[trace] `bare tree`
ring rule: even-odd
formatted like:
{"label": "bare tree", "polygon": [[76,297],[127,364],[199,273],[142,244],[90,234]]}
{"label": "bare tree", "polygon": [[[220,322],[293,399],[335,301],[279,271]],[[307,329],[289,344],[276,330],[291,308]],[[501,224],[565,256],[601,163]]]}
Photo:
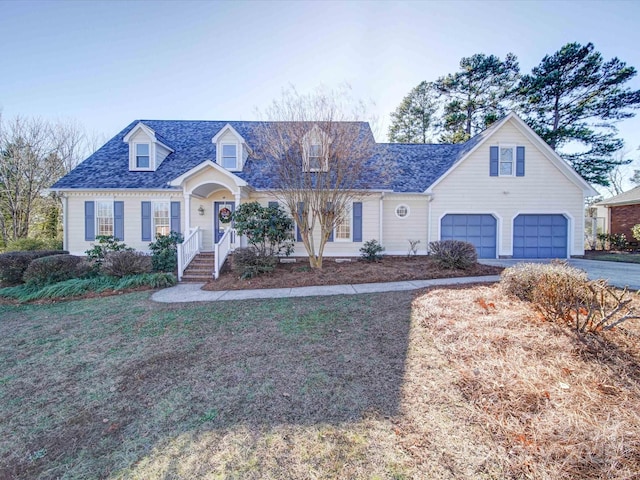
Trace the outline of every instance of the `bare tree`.
{"label": "bare tree", "polygon": [[[6,123],[0,115],[0,233],[3,243],[28,236],[32,221],[32,216],[40,204],[48,203],[43,198],[44,190],[72,168],[79,162],[83,147],[84,135],[77,124],[70,122],[51,123],[41,119],[17,117]],[[49,210],[51,205],[46,205]]]}
{"label": "bare tree", "polygon": [[274,177],[276,186],[275,195],[291,212],[308,255],[311,268],[321,269],[325,246],[335,228],[347,218],[353,201],[362,198],[365,194],[364,178],[368,176],[367,171],[373,168],[371,160],[375,143],[368,124],[357,120],[364,118],[364,108],[361,103],[353,107],[353,103],[345,92],[320,89],[311,94],[299,94],[294,88],[290,88],[267,108],[263,125],[260,132],[261,153]]}
{"label": "bare tree", "polygon": [[614,153],[612,157],[618,165],[607,173],[607,179],[609,183],[608,187],[605,189],[613,196],[618,195],[628,190],[632,183],[635,183],[633,175],[635,171],[633,166],[637,167],[636,162],[629,157],[630,149],[623,147]]}

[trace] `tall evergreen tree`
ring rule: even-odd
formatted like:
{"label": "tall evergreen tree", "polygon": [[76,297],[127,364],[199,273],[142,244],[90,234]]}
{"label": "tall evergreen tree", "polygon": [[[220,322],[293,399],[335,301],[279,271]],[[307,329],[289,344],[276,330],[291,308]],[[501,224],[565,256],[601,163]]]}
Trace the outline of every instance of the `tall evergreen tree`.
{"label": "tall evergreen tree", "polygon": [[[518,91],[520,107],[531,127],[589,182],[608,186],[607,175],[612,169],[627,161],[615,158],[614,153],[622,147],[623,141],[616,137],[615,122],[635,115],[630,110],[640,107],[640,90],[632,90],[624,85],[637,74],[635,68],[628,66],[617,58],[605,62],[599,52],[595,51],[593,44],[568,43],[555,53],[544,57],[539,65],[535,67],[530,75],[523,76]],[[582,150],[576,152],[576,146],[581,146]],[[572,147],[570,151],[562,147]]]}
{"label": "tall evergreen tree", "polygon": [[461,58],[459,71],[439,78],[435,83],[435,87],[446,99],[443,115],[442,124],[443,134],[440,141],[449,142],[458,142],[465,141],[486,127],[505,114],[507,109],[506,103],[518,79],[519,69],[517,58],[514,54],[508,53],[503,61],[495,55],[476,54],[470,57]]}
{"label": "tall evergreen tree", "polygon": [[432,83],[424,81],[411,90],[398,107],[391,115],[391,123],[388,133],[388,138],[390,142],[397,143],[428,143],[430,140],[430,134],[434,132],[436,120],[436,113],[438,109],[438,99]]}

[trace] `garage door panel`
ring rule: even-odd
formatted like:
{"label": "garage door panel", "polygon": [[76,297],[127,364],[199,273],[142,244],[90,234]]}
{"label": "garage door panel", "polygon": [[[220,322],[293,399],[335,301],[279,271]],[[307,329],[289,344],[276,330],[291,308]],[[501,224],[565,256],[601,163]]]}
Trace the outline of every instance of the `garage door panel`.
{"label": "garage door panel", "polygon": [[478,253],[478,258],[496,258],[496,250],[497,242],[496,238],[497,226],[496,220],[492,215],[486,214],[450,214],[444,216],[441,221],[441,240],[459,240],[468,242],[474,245]]}
{"label": "garage door panel", "polygon": [[566,258],[568,245],[568,220],[561,214],[527,214],[517,216],[514,221],[513,254],[514,258]]}

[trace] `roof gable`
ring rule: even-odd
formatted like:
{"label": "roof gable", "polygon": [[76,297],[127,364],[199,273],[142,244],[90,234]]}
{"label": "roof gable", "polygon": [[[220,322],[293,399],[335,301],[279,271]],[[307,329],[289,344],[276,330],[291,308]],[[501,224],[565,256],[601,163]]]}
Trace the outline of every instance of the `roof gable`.
{"label": "roof gable", "polygon": [[461,153],[460,157],[456,160],[446,172],[442,175],[428,188],[427,193],[428,193],[462,163],[469,158],[471,154],[496,135],[505,124],[509,122],[533,144],[558,170],[577,186],[582,189],[585,196],[592,196],[597,195],[597,191],[588,183],[565,161],[521,119],[513,112],[510,113],[496,122],[487,129],[477,135],[463,145],[470,144]]}

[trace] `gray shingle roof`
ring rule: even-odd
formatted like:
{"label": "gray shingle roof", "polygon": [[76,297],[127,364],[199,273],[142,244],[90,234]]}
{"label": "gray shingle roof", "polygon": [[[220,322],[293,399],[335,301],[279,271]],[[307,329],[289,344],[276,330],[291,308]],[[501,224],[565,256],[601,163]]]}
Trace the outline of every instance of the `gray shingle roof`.
{"label": "gray shingle roof", "polygon": [[[235,121],[178,121],[136,120],[129,125],[68,174],[53,185],[53,189],[161,189],[170,188],[167,183],[206,160],[216,160],[216,147],[211,139],[228,124],[236,130],[253,150],[258,150],[258,128],[263,124],[259,122]],[[463,144],[376,144],[362,180],[361,188],[392,190],[396,192],[423,192],[481,139],[482,133]],[[155,131],[157,139],[173,149],[155,172],[129,171],[129,160],[128,145],[122,141],[126,134],[140,122]],[[267,167],[267,162],[250,157],[242,172],[233,172],[257,190],[274,188],[274,179]],[[363,141],[373,141],[373,136],[367,123],[360,123]]]}

